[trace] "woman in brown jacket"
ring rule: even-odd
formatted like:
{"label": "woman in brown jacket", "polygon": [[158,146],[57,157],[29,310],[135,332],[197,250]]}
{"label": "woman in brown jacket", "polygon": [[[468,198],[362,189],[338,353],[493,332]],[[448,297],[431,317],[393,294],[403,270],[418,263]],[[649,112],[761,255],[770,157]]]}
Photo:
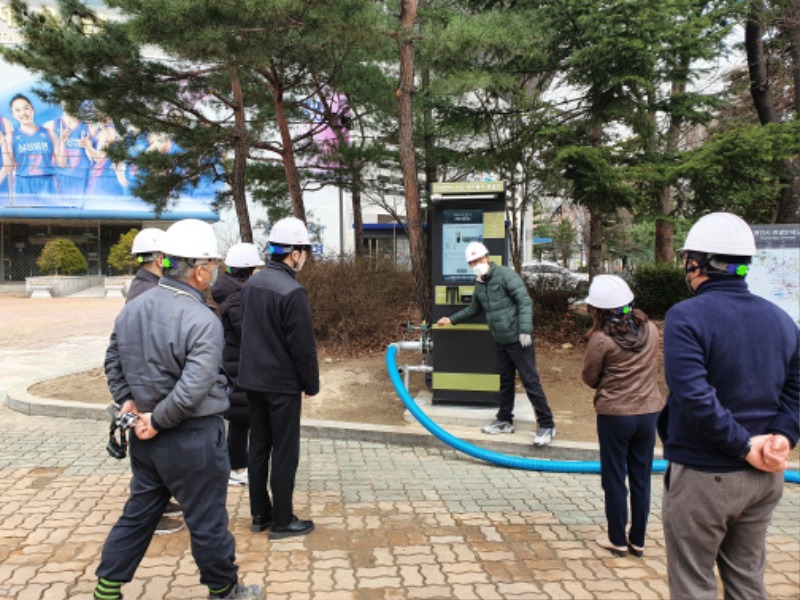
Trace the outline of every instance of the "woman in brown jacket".
{"label": "woman in brown jacket", "polygon": [[[638,557],[643,556],[646,529],[650,508],[651,474],[656,434],[656,421],[664,401],[657,384],[657,361],[659,346],[659,331],[642,311],[631,307],[634,296],[624,279],[611,275],[598,275],[593,279],[587,300],[594,322],[590,332],[582,376],[585,383],[596,390],[594,399],[601,461],[601,479],[605,497],[605,508],[608,532],[596,539],[598,545],[618,556],[625,556],[629,552]],[[626,472],[630,486],[631,525],[627,537],[625,531],[628,519]]]}

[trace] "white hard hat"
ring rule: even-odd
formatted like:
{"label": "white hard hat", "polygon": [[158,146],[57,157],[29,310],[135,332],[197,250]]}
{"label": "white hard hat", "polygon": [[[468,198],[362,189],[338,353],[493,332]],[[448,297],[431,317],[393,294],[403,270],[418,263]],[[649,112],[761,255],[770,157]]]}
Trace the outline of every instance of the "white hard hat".
{"label": "white hard hat", "polygon": [[251,243],[237,243],[229,248],[225,258],[225,263],[228,267],[239,268],[246,268],[251,267],[264,266],[265,262],[260,255],[257,247]]}
{"label": "white hard hat", "polygon": [[489,254],[489,251],[483,243],[474,241],[468,244],[465,251],[465,256],[468,263],[480,258]]}
{"label": "white hard hat", "polygon": [[132,244],[131,254],[148,254],[162,251],[162,245],[165,234],[163,230],[155,228],[144,228],[136,235]]}
{"label": "white hard hat", "polygon": [[623,307],[628,305],[633,301],[634,296],[627,283],[620,277],[613,275],[597,275],[593,279],[589,289],[589,294],[586,299],[586,303],[596,308],[605,309],[613,309]]}
{"label": "white hard hat", "polygon": [[681,251],[695,251],[718,255],[741,256],[754,256],[756,252],[754,235],[748,224],[741,218],[735,214],[724,212],[717,212],[703,216],[691,228]]}
{"label": "white hard hat", "polygon": [[295,217],[286,217],[276,222],[272,227],[269,234],[269,243],[287,246],[305,246],[310,245],[310,241],[308,231],[303,221]]}
{"label": "white hard hat", "polygon": [[196,259],[217,259],[221,258],[218,248],[216,236],[211,225],[196,219],[185,219],[176,222],[169,227],[165,233],[162,251],[169,256]]}

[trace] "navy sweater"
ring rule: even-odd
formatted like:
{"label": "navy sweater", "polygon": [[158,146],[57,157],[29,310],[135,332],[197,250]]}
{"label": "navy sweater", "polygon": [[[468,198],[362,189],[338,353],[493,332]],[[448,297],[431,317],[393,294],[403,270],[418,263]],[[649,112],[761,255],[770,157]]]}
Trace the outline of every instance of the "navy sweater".
{"label": "navy sweater", "polygon": [[699,286],[695,296],[672,307],[666,315],[664,335],[664,353],[666,380],[669,388],[667,404],[659,419],[659,433],[663,441],[665,458],[699,470],[724,472],[752,468],[738,459],[751,436],[768,433],[780,433],[789,439],[794,448],[798,440],[800,401],[800,331],[789,315],[772,303],[749,292],[745,279],[737,278],[710,279]]}

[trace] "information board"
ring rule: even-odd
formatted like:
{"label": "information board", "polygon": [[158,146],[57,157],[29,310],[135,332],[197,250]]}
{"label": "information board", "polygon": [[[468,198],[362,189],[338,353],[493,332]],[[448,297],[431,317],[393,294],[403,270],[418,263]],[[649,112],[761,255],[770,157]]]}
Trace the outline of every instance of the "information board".
{"label": "information board", "polygon": [[786,311],[799,326],[800,324],[800,225],[791,224],[787,225],[762,225],[752,226],[756,242],[757,253],[753,260],[747,278],[749,289],[754,293],[776,304]]}

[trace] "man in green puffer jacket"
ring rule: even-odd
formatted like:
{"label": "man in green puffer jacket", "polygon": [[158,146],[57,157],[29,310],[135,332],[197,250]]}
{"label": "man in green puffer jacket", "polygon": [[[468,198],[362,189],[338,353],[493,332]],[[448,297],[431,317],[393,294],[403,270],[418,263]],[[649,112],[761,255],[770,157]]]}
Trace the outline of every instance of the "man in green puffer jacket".
{"label": "man in green puffer jacket", "polygon": [[533,304],[522,279],[513,269],[490,262],[488,249],[481,242],[471,242],[466,249],[466,259],[476,276],[474,291],[470,305],[449,317],[442,317],[436,324],[440,326],[453,325],[469,320],[484,311],[489,329],[497,344],[498,363],[500,367],[500,405],[495,422],[481,429],[485,434],[514,433],[513,414],[515,390],[515,376],[517,371],[535,411],[538,428],[533,444],[538,447],[548,445],[557,433],[552,413],[541,385],[535,362],[535,351],[532,343],[533,321]]}

